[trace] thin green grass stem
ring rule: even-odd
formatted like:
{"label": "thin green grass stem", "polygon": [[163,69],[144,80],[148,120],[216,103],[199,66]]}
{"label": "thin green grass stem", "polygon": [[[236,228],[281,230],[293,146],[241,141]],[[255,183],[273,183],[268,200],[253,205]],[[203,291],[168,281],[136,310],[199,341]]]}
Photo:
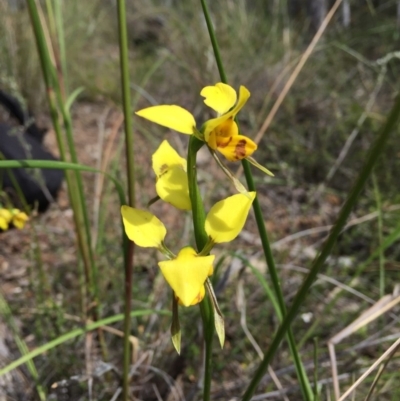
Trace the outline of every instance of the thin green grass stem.
{"label": "thin green grass stem", "polygon": [[315,336],[313,343],[314,347],[314,359],[313,357],[314,363],[314,388],[313,401],[318,401],[320,397],[319,398],[318,378],[318,340]]}
{"label": "thin green grass stem", "polygon": [[[121,84],[123,99],[124,122],[125,134],[125,144],[127,165],[128,193],[129,206],[134,207],[135,203],[135,185],[134,162],[134,147],[131,100],[129,70],[127,29],[126,16],[126,5],[124,0],[118,0],[117,4],[118,13],[119,46],[120,56]],[[134,245],[132,241],[128,241],[127,246],[127,253],[125,257],[125,308],[124,331],[123,368],[123,400],[126,401],[130,398],[129,391],[130,345],[129,337],[131,328],[131,320],[130,316],[132,292],[132,281],[133,265]],[[124,240],[125,245],[127,240]]]}
{"label": "thin green grass stem", "polygon": [[[270,246],[260,205],[256,196],[253,205],[253,209],[255,213],[256,220],[260,238],[262,243],[263,250],[273,286],[279,304],[280,312],[280,321],[285,316],[286,308],[279,278]],[[296,371],[299,379],[303,396],[305,400],[312,400],[312,389],[298,351],[292,331],[290,329],[287,335],[290,350],[296,367]],[[207,4],[205,0],[201,0],[202,7],[214,53],[220,76],[222,82],[227,83],[227,77],[224,69],[219,47],[211,19]],[[242,162],[248,187],[250,191],[256,191],[252,175],[248,161],[244,159]]]}
{"label": "thin green grass stem", "polygon": [[[85,200],[85,196],[81,172],[77,170],[75,173],[75,181],[77,201],[80,206],[77,208],[79,221],[81,221],[84,229],[83,244],[87,262],[90,266],[89,271],[89,288],[91,296],[95,303],[96,307],[95,307],[97,318],[100,316],[100,304],[98,282],[98,271],[93,252],[89,217],[88,210]],[[78,159],[73,138],[71,117],[69,112],[65,106],[65,102],[60,89],[57,84],[57,90],[56,92],[62,113],[67,142],[72,162],[78,164]]]}
{"label": "thin green grass stem", "polygon": [[[204,143],[192,135],[189,141],[187,164],[189,191],[190,198],[192,206],[192,212],[195,237],[198,253],[207,245],[208,237],[204,229],[205,215],[204,206],[200,195],[200,191],[197,182],[197,170],[196,159],[197,153],[204,144]],[[214,312],[209,297],[205,296],[203,300],[200,304],[200,308],[203,325],[203,329],[205,345],[204,362],[203,401],[210,401],[212,370],[212,349],[214,329]]]}
{"label": "thin green grass stem", "polygon": [[[61,1],[55,1],[55,12],[54,12],[51,0],[46,1],[49,16],[50,30],[52,38],[52,48],[56,67],[51,63],[49,67],[59,109],[62,115],[63,121],[69,153],[72,162],[78,163],[78,159],[73,137],[73,131],[68,94],[66,91],[64,83],[64,74],[67,74],[67,68],[64,55],[64,63],[62,63],[59,46],[61,42],[65,53],[63,23],[61,15]],[[90,295],[95,305],[94,313],[95,321],[100,315],[101,304],[100,304],[98,284],[98,271],[93,252],[89,217],[84,190],[82,178],[80,171],[75,171],[75,176],[72,183],[74,190],[73,192],[76,197],[77,207],[73,212],[78,214],[79,226],[84,228],[84,235],[81,231],[82,243],[86,265],[86,275],[88,282]],[[101,342],[104,356],[106,353],[105,343]],[[45,52],[49,53],[47,43],[43,43],[46,47]],[[101,334],[99,339],[102,340]],[[49,56],[46,60],[50,60]]]}
{"label": "thin green grass stem", "polygon": [[[260,238],[262,245],[263,251],[273,287],[279,306],[279,310],[278,317],[281,323],[286,314],[286,307],[278,273],[273,256],[268,237],[260,204],[257,197],[253,200],[253,209]],[[289,327],[287,334],[287,338],[291,354],[295,364],[296,370],[301,386],[302,393],[305,400],[313,400],[313,391],[300,357],[292,330]],[[242,162],[243,168],[249,191],[256,191],[254,182],[249,163],[244,159]]]}
{"label": "thin green grass stem", "polygon": [[[49,51],[39,16],[36,4],[34,0],[27,0],[28,7],[34,32],[46,88],[52,121],[55,131],[61,158],[63,161],[67,161],[67,155],[61,128],[59,121],[59,115],[57,107],[56,95],[54,89],[58,87],[57,77],[51,60]],[[82,213],[85,208],[82,197],[83,193],[78,191],[75,174],[67,171],[66,176],[69,199],[74,213],[75,228],[77,236],[80,253],[84,262],[85,270],[85,280],[89,290],[91,286],[90,281],[91,272],[90,243],[85,236],[85,224]],[[58,98],[61,99],[60,91],[58,90]],[[84,316],[87,311],[83,311]],[[60,105],[64,102],[59,101]]]}
{"label": "thin green grass stem", "polygon": [[375,174],[372,174],[372,179],[376,204],[377,211],[378,215],[377,219],[378,225],[378,231],[379,257],[379,292],[381,298],[385,295],[385,266],[384,251],[382,247],[383,241],[383,231],[382,208],[382,203],[380,194],[379,187]]}
{"label": "thin green grass stem", "polygon": [[67,65],[67,59],[65,41],[64,25],[63,16],[63,11],[62,9],[64,2],[60,0],[54,0],[54,11],[55,21],[57,28],[57,34],[60,58],[61,70],[62,71],[63,87],[66,94],[69,94],[68,74]]}
{"label": "thin green grass stem", "polygon": [[214,55],[217,65],[221,80],[224,84],[228,82],[224,67],[223,66],[222,58],[220,52],[219,47],[215,33],[215,32],[206,0],[200,0],[202,5],[203,13],[206,22],[207,28],[212,45],[214,53]]}
{"label": "thin green grass stem", "polygon": [[312,264],[310,271],[296,295],[289,310],[274,337],[267,352],[264,357],[243,396],[241,401],[249,401],[254,393],[257,386],[266,372],[271,361],[295,317],[308,294],[310,288],[331,252],[334,245],[346,222],[365,184],[368,179],[377,160],[383,150],[389,136],[398,123],[400,114],[400,95],[398,95],[386,122],[375,141],[371,146],[365,160],[366,160],[352,189],[350,192],[346,201],[342,207],[336,222],[323,246],[321,251]]}

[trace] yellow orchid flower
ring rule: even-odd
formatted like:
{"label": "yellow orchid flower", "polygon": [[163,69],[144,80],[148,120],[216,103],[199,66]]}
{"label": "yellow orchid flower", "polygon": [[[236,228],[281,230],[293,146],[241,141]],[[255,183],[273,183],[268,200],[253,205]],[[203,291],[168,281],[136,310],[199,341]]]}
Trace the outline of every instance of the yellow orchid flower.
{"label": "yellow orchid flower", "polygon": [[173,105],[161,105],[149,107],[138,111],[136,114],[148,120],[176,131],[185,134],[194,134],[206,142],[210,149],[214,151],[218,151],[222,154],[230,161],[235,161],[246,159],[258,168],[269,175],[273,175],[271,172],[256,162],[251,156],[257,148],[256,143],[244,135],[240,135],[238,127],[234,119],[250,97],[250,92],[244,86],[240,86],[239,93],[239,99],[237,100],[236,91],[229,85],[222,83],[217,83],[216,85],[203,88],[200,94],[204,97],[205,104],[215,110],[220,116],[206,121],[200,131],[196,127],[196,122],[194,117],[190,112],[179,106]]}
{"label": "yellow orchid flower", "polygon": [[213,269],[214,255],[204,256],[199,256],[193,248],[186,247],[180,250],[176,258],[172,260],[158,262],[158,264],[164,277],[173,290],[180,303],[186,307],[195,305],[203,300],[205,293],[205,289],[204,284],[207,278],[213,274]]}
{"label": "yellow orchid flower", "polygon": [[12,209],[0,208],[0,229],[4,231],[8,230],[10,223],[17,229],[22,229],[25,225],[29,218],[26,213],[23,212],[18,209]]}
{"label": "yellow orchid flower", "polygon": [[165,245],[164,240],[167,231],[163,223],[155,216],[149,212],[126,206],[120,207],[125,230],[127,237],[141,247],[155,247],[171,260],[159,262],[159,266],[164,277],[173,290],[175,295],[184,306],[190,306],[199,303],[203,298],[205,293],[204,284],[208,276],[212,275],[214,256],[208,254],[215,243],[227,242],[233,240],[242,230],[256,192],[251,192],[246,195],[242,194],[237,194],[216,203],[210,210],[206,218],[205,229],[209,237],[209,242],[199,254],[192,247],[186,247],[180,250],[176,257]]}
{"label": "yellow orchid flower", "polygon": [[234,119],[250,97],[250,93],[244,86],[240,86],[239,93],[239,99],[236,103],[236,92],[228,85],[222,83],[218,83],[214,86],[208,86],[203,89],[200,94],[205,98],[204,103],[221,115],[219,117],[209,120],[204,125],[204,138],[210,148],[218,151],[224,155],[230,161],[238,161],[251,156],[258,146],[249,138],[239,134],[239,129]]}
{"label": "yellow orchid flower", "polygon": [[4,208],[0,208],[0,229],[4,231],[8,230],[10,222],[11,222],[12,218],[12,214],[9,210]]}
{"label": "yellow orchid flower", "polygon": [[173,290],[176,296],[184,306],[190,306],[199,303],[203,298],[205,293],[204,286],[207,277],[212,274],[213,269],[212,264],[215,256],[198,256],[193,248],[188,247],[181,250],[176,258],[166,247],[163,242],[166,234],[166,229],[162,222],[155,216],[148,212],[127,206],[121,206],[121,212],[127,237],[141,247],[154,247],[158,249],[172,260],[165,262],[158,262],[164,277]]}
{"label": "yellow orchid flower", "polygon": [[156,186],[156,190],[159,197],[163,200],[182,210],[191,210],[191,203],[189,195],[188,180],[186,171],[187,165],[186,159],[182,158],[171,146],[165,139],[156,151],[152,157],[152,167],[157,177]]}
{"label": "yellow orchid flower", "polygon": [[27,214],[23,212],[18,209],[12,209],[11,214],[12,212],[12,224],[18,229],[22,229],[25,225],[29,218]]}

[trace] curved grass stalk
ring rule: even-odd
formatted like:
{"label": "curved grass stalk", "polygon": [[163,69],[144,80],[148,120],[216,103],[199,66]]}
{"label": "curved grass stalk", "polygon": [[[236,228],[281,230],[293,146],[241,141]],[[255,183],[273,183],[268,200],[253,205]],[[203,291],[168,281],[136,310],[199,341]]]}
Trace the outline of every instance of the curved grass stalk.
{"label": "curved grass stalk", "polygon": [[19,168],[23,167],[28,168],[59,169],[66,170],[81,171],[97,173],[103,174],[113,182],[117,191],[119,197],[120,205],[126,204],[125,196],[123,187],[121,183],[115,178],[109,174],[105,172],[92,167],[80,164],[60,161],[34,160],[0,160],[0,168]]}
{"label": "curved grass stalk", "polygon": [[372,144],[366,157],[365,162],[341,210],[334,226],[332,229],[328,238],[324,244],[320,253],[313,262],[309,273],[295,297],[283,321],[275,335],[269,348],[250,383],[243,396],[242,401],[249,401],[254,393],[255,389],[265,373],[282,340],[296,316],[308,293],[310,288],[330,253],[352,210],[378,158],[382,152],[390,134],[398,123],[400,118],[400,95],[398,95],[393,106],[386,123],[373,144]]}

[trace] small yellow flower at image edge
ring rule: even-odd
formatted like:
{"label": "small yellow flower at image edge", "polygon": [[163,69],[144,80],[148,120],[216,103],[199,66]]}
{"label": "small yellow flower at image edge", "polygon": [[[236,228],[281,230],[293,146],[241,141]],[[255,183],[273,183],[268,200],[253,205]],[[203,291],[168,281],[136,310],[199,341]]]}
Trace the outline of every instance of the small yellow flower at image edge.
{"label": "small yellow flower at image edge", "polygon": [[12,214],[9,210],[4,208],[0,208],[0,229],[4,231],[8,230],[10,222],[11,222],[12,218]]}
{"label": "small yellow flower at image edge", "polygon": [[23,229],[29,219],[28,215],[24,212],[23,212],[18,209],[9,209],[0,207],[0,230],[5,231],[9,229],[11,224],[18,229]]}
{"label": "small yellow flower at image edge", "polygon": [[21,229],[25,227],[26,224],[29,219],[28,215],[24,212],[19,210],[20,209],[12,209],[12,223],[17,229]]}

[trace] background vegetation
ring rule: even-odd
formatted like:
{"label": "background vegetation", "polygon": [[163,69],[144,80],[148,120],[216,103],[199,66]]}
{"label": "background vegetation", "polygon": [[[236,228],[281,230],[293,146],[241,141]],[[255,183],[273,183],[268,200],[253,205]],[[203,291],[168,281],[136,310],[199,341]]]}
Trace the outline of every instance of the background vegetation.
{"label": "background vegetation", "polygon": [[[399,85],[399,30],[395,16],[396,1],[365,2],[354,7],[351,26],[344,29],[335,15],[262,139],[256,159],[276,173],[274,179],[255,172],[258,191],[279,271],[286,304],[290,304],[355,178],[365,158],[366,151],[389,112]],[[399,205],[400,129],[395,129],[380,160],[332,254],[292,327],[309,377],[319,383],[320,399],[333,399],[332,378],[327,342],[380,300],[396,291],[400,254],[396,242],[400,234]],[[27,231],[0,233],[0,289],[2,309],[0,332],[3,327],[9,356],[0,362],[0,368],[19,357],[18,337],[32,350],[78,327],[82,312],[82,266],[75,241],[71,209],[65,191],[47,214],[33,218]],[[66,89],[85,88],[72,108],[74,139],[80,163],[102,169],[126,183],[121,111],[121,94],[116,9],[113,2],[69,0],[62,5],[68,73],[63,76]],[[199,1],[138,1],[128,3],[128,34],[133,110],[157,103],[179,104],[192,111],[199,120],[210,118],[198,97],[202,87],[220,81]],[[241,129],[254,138],[312,37],[312,27],[305,12],[290,17],[282,0],[267,8],[264,1],[240,1],[222,0],[211,4],[212,15],[230,85],[244,85],[252,92],[249,104],[240,114]],[[219,253],[220,265],[215,283],[226,324],[227,340],[223,351],[215,345],[212,400],[229,400],[243,392],[279,324],[263,286],[269,279],[260,249],[254,218],[250,218],[240,238],[234,242],[241,259],[227,251]],[[23,365],[14,370],[7,383],[14,399],[37,399],[38,385],[53,399],[113,399],[120,385],[122,346],[122,320],[103,332],[108,357],[101,350],[97,332],[80,336],[40,354],[35,360],[37,379]],[[153,314],[134,318],[132,326],[132,381],[137,400],[180,399],[196,400],[201,398],[201,335],[197,308],[182,309],[183,353],[177,357],[169,337],[170,316]],[[57,152],[36,45],[27,9],[12,9],[5,0],[0,1],[0,87],[20,97],[44,125],[49,126],[48,146]],[[84,189],[89,210],[97,268],[101,317],[123,313],[123,256],[121,252],[118,198],[112,182],[85,172]],[[380,315],[357,331],[350,329],[336,347],[338,372],[342,389],[349,387],[398,337],[398,320],[395,306],[385,312],[379,302]],[[167,137],[184,153],[186,139],[146,122],[134,119],[137,204],[143,207],[154,195],[150,158],[162,138]],[[136,252],[133,280],[133,309],[170,310],[170,293],[156,267],[157,254],[141,250]],[[284,392],[277,391],[276,382],[267,374],[258,388],[258,399],[303,399],[285,342],[271,365]],[[229,192],[230,185],[205,154],[199,162],[208,167],[201,177],[201,189],[209,205]],[[169,243],[178,248],[190,242],[189,218],[183,219],[168,206],[155,204],[155,210],[163,213],[170,232]],[[379,380],[373,399],[398,400],[399,360],[395,353]],[[375,375],[369,376],[357,390],[355,399],[365,399]],[[61,398],[64,389],[70,398]]]}

